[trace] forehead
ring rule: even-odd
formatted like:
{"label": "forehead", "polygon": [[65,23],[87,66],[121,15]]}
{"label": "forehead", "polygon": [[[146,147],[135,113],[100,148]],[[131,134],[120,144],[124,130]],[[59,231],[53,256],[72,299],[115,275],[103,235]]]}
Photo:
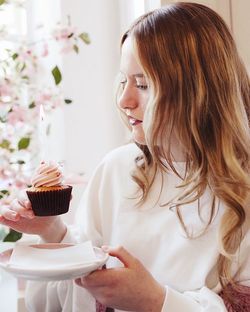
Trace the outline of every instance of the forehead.
{"label": "forehead", "polygon": [[127,75],[133,75],[144,72],[143,71],[141,66],[138,62],[136,58],[136,51],[135,49],[133,39],[132,41],[131,37],[128,37],[123,44],[121,50],[120,70],[123,73]]}

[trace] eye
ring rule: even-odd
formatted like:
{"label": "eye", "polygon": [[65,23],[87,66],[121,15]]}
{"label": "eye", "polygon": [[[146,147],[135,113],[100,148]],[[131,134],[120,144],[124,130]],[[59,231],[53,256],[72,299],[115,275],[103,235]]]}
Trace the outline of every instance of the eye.
{"label": "eye", "polygon": [[148,85],[144,84],[136,84],[136,87],[139,89],[143,90],[147,90],[148,89]]}
{"label": "eye", "polygon": [[121,87],[123,89],[124,89],[127,82],[127,78],[126,77],[123,73],[119,73],[119,76],[117,77],[118,83]]}
{"label": "eye", "polygon": [[148,85],[145,78],[136,78],[135,80],[135,84],[136,88],[143,90],[147,90],[148,89]]}
{"label": "eye", "polygon": [[119,82],[120,85],[123,91],[124,87],[125,88],[127,81],[128,80],[123,80]]}

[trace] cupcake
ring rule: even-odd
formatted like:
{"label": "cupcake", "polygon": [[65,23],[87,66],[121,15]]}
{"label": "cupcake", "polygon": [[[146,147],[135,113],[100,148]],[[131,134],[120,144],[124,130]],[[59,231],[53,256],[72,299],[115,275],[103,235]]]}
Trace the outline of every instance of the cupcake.
{"label": "cupcake", "polygon": [[72,186],[68,185],[63,185],[63,177],[60,165],[54,162],[50,162],[48,163],[42,162],[37,169],[35,174],[31,181],[32,186],[26,190],[27,194],[32,206],[33,211],[36,216],[51,216],[63,214],[68,212],[71,196]]}

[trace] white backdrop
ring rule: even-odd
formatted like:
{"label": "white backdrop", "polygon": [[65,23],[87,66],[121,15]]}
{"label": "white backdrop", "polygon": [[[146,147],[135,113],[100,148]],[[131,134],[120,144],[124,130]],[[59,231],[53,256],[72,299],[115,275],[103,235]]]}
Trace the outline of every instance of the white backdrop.
{"label": "white backdrop", "polygon": [[[79,56],[73,55],[63,59],[63,84],[66,97],[73,97],[74,103],[64,108],[64,136],[65,152],[64,156],[68,170],[75,173],[84,173],[87,180],[94,169],[108,151],[126,142],[128,136],[118,114],[115,103],[114,94],[114,84],[115,78],[119,70],[119,47],[121,34],[126,30],[131,21],[144,12],[144,0],[94,0],[90,1],[86,0],[73,0],[75,1],[61,0],[62,19],[67,15],[71,16],[72,24],[77,26],[80,29],[89,33],[92,43],[88,46],[82,46]],[[84,188],[83,184],[74,187],[72,206],[71,211],[73,211],[78,204]],[[72,221],[72,213],[67,215],[67,220]]]}

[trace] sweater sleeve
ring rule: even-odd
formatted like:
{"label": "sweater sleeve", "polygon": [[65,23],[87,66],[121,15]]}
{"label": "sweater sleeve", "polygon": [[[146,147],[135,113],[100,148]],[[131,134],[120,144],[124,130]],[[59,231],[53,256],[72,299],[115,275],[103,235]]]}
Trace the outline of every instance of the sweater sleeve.
{"label": "sweater sleeve", "polygon": [[216,293],[205,287],[204,287],[198,291],[188,291],[181,293],[169,287],[166,287],[167,291],[165,301],[162,308],[162,312],[173,312],[177,311],[194,312],[227,312],[226,308],[221,297],[219,297]]}
{"label": "sweater sleeve", "polygon": [[200,290],[192,291],[179,292],[166,285],[166,297],[161,312],[173,312],[177,311],[194,312],[215,312],[213,311],[222,312],[246,311],[249,309],[250,299],[250,231],[248,231],[245,236],[237,253],[232,263],[232,271],[237,287],[235,288],[229,285],[227,290],[229,293],[230,299],[225,295],[225,291],[220,291],[219,294],[212,290],[206,287],[202,287]]}

